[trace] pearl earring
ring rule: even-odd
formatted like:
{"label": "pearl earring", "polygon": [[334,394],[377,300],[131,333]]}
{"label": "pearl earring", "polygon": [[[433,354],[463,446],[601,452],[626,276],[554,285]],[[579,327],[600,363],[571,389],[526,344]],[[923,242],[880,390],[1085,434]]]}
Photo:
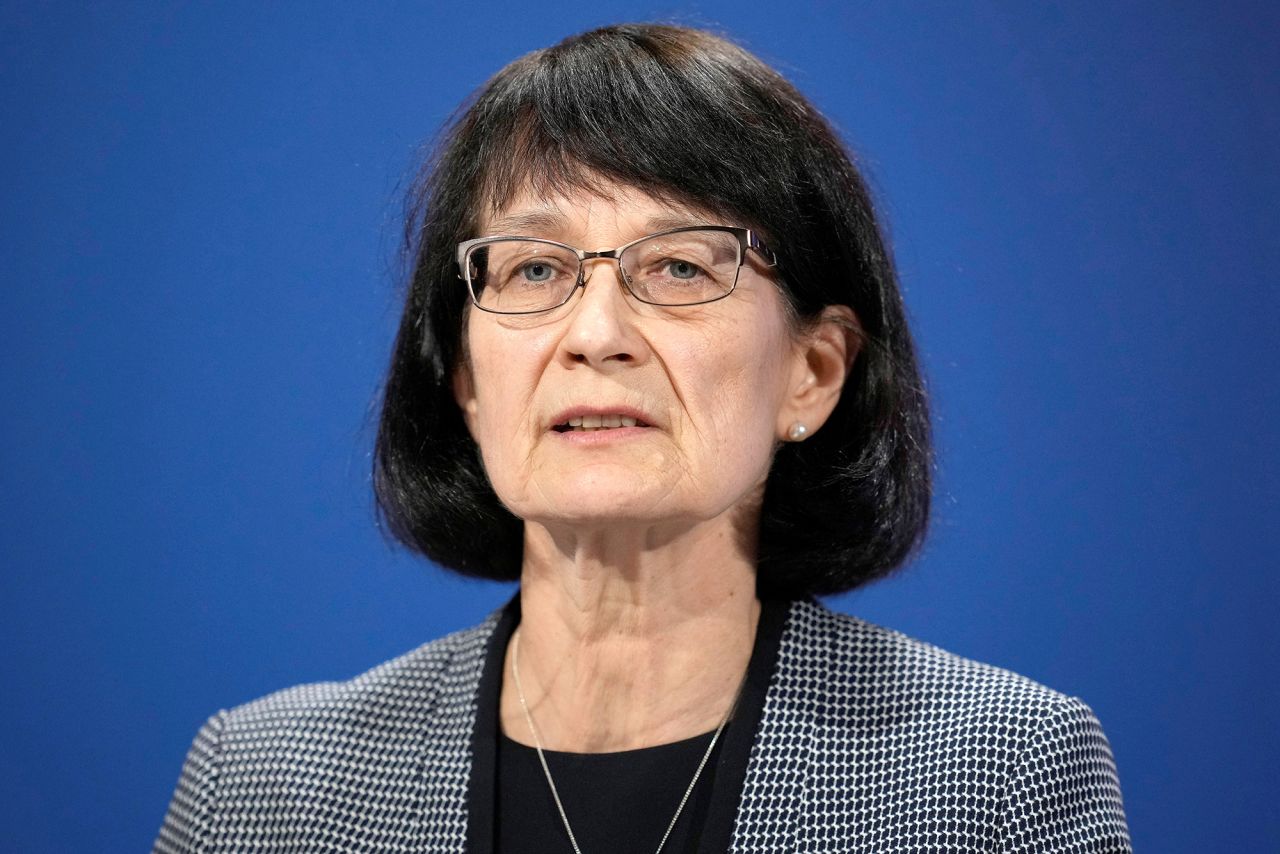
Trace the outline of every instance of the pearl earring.
{"label": "pearl earring", "polygon": [[795,422],[790,426],[788,433],[789,439],[796,442],[801,441],[805,438],[808,432],[808,428],[802,422]]}

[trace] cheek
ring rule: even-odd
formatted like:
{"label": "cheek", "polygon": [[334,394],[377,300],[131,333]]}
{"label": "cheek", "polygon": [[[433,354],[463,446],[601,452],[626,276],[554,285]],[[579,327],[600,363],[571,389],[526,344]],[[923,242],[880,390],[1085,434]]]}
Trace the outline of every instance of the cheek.
{"label": "cheek", "polygon": [[485,453],[498,453],[509,454],[526,435],[530,414],[531,385],[516,371],[498,371],[489,376],[477,395],[476,411],[473,418],[475,438]]}
{"label": "cheek", "polygon": [[470,406],[464,406],[472,434],[490,471],[507,471],[514,455],[519,453],[517,444],[527,433],[525,429],[529,421],[532,392],[537,377],[530,372],[531,360],[519,358],[501,346],[501,339],[495,340],[482,334],[472,334],[470,341]]}
{"label": "cheek", "polygon": [[704,425],[698,430],[715,446],[707,450],[734,460],[734,464],[766,468],[774,450],[777,417],[785,398],[788,376],[786,357],[788,339],[773,330],[766,330],[762,335],[758,329],[753,336],[744,334],[735,338],[744,345],[732,354],[721,351],[714,363],[703,362],[704,367],[715,366],[703,373]]}
{"label": "cheek", "polygon": [[775,436],[776,408],[769,389],[759,382],[760,376],[753,376],[741,383],[725,383],[718,402],[715,434],[717,447],[710,449],[721,460],[721,467],[727,466],[754,480],[768,471],[775,449]]}

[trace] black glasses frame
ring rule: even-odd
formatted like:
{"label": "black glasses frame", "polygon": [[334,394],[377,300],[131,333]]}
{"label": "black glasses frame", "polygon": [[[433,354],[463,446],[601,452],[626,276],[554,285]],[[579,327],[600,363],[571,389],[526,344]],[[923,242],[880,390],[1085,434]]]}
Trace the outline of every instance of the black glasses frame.
{"label": "black glasses frame", "polygon": [[[465,280],[473,305],[486,312],[505,315],[530,315],[552,311],[568,303],[579,289],[586,289],[585,262],[594,259],[611,259],[618,263],[620,276],[628,293],[639,302],[657,306],[674,307],[700,305],[724,299],[735,290],[747,249],[754,250],[766,263],[766,267],[777,267],[777,258],[753,230],[740,226],[694,225],[671,229],[644,236],[612,249],[588,251],[563,243],[547,239],[512,235],[487,236],[464,241],[458,244],[455,257],[459,277]],[[738,254],[733,285],[723,294],[704,300],[688,303],[662,303],[644,299],[635,292],[625,269],[620,263],[620,255],[632,246],[654,238],[689,231],[719,231],[732,234],[738,239]],[[543,243],[571,251],[578,258],[578,270],[575,284],[560,303],[544,308],[521,311],[506,311],[483,307],[480,303],[472,279],[471,254],[478,248],[495,243],[515,241]]]}

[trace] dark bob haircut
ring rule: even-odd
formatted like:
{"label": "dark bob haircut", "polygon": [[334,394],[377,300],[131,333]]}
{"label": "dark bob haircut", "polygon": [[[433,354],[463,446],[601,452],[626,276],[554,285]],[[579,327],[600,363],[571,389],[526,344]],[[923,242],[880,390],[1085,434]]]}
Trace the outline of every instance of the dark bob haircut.
{"label": "dark bob haircut", "polygon": [[767,479],[758,534],[757,592],[762,596],[812,597],[847,591],[896,569],[922,540],[929,514],[932,461],[926,400],[894,270],[864,182],[835,133],[813,106],[778,73],[742,48],[702,30],[639,23],[600,28],[524,56],[495,74],[448,127],[410,196],[405,238],[411,276],[385,389],[374,457],[374,486],[381,524],[406,546],[463,575],[501,580],[520,579],[524,524],[498,501],[454,398],[451,377],[460,356],[468,296],[453,261],[456,243],[474,237],[483,211],[498,212],[522,188],[549,194],[583,189],[607,195],[611,186],[624,186],[725,217],[759,231],[778,256],[779,284],[799,323],[812,322],[827,305],[849,305],[862,324],[861,347],[831,419],[805,442],[781,444]]}

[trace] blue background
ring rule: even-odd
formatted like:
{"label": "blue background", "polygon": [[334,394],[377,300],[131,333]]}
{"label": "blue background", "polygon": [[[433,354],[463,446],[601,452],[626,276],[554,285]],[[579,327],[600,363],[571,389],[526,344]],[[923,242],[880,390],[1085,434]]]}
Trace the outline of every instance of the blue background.
{"label": "blue background", "polygon": [[1135,843],[1141,851],[1277,850],[1277,805],[1276,455],[1280,85],[1275,4],[951,3],[627,4],[83,4],[8,2],[0,16],[0,146],[3,152],[0,334],[0,641],[3,663],[0,847],[7,851],[144,850],[155,835],[190,738],[207,715],[293,683],[347,677],[434,637],[476,622],[510,595],[511,587],[453,579],[391,547],[374,529],[368,475],[379,388],[399,310],[396,258],[400,193],[420,148],[467,93],[515,56],[597,23],[654,17],[722,27],[791,77],[851,140],[873,182],[893,238],[936,409],[940,463],[935,526],[923,556],[899,577],[830,604],[1083,697],[1099,714],[1115,749]]}

